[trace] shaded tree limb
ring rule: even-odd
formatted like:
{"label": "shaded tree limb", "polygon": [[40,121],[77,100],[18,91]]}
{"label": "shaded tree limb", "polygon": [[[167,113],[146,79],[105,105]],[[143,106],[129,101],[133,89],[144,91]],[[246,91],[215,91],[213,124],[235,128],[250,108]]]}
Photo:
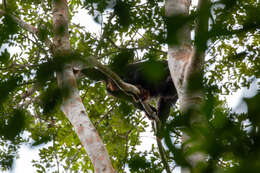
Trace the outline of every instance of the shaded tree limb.
{"label": "shaded tree limb", "polygon": [[102,64],[93,57],[88,57],[86,61],[85,62],[95,67],[101,71],[104,74],[115,82],[119,89],[123,91],[126,95],[130,95],[133,99],[136,102],[140,102],[145,110],[157,123],[160,122],[160,121],[157,115],[156,116],[156,112],[153,111],[147,102],[143,101],[138,97],[141,93],[141,91],[135,86],[131,84],[125,82],[115,73],[107,67]]}
{"label": "shaded tree limb", "polygon": [[[88,61],[89,60],[92,62],[87,64],[91,64],[97,68],[115,82],[119,88],[127,94],[131,93],[134,100],[134,96],[138,96],[140,94],[140,90],[135,86],[131,84],[124,82],[118,75],[108,68],[102,64],[93,57],[89,57]],[[159,153],[161,157],[162,162],[167,173],[171,173],[171,171],[169,165],[167,161],[167,157],[164,149],[162,144],[159,132],[161,128],[162,125],[160,120],[156,113],[151,108],[148,103],[141,100],[139,100],[145,110],[150,116],[154,118],[154,119],[152,122],[153,130],[155,134],[157,143],[159,149]]]}
{"label": "shaded tree limb", "polygon": [[161,139],[162,140],[158,131],[158,129],[162,128],[161,127],[161,122],[159,121],[158,123],[154,122],[152,124],[152,128],[155,133],[157,145],[159,150],[160,157],[162,161],[164,167],[167,173],[171,173],[170,167],[167,161],[167,158],[166,153],[162,144],[162,143]]}
{"label": "shaded tree limb", "polygon": [[156,136],[157,145],[159,150],[159,153],[161,157],[162,162],[167,173],[171,173],[171,171],[169,165],[167,161],[167,158],[166,153],[162,144],[162,142],[160,138]]}

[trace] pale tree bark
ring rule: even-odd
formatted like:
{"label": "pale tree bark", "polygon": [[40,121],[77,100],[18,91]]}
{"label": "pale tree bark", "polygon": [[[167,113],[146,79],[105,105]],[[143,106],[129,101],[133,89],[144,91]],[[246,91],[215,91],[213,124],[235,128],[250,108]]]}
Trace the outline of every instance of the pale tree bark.
{"label": "pale tree bark", "polygon": [[[111,173],[116,172],[113,168],[106,149],[99,136],[95,128],[92,124],[86,113],[84,106],[79,95],[76,82],[75,77],[72,71],[72,66],[68,63],[64,68],[64,72],[57,72],[57,79],[58,83],[61,88],[70,88],[69,96],[64,99],[62,104],[61,109],[66,116],[74,127],[76,132],[79,137],[81,142],[88,154],[94,166],[95,172],[100,173]],[[46,37],[45,44],[49,49],[50,53],[57,57],[68,56],[70,55],[71,51],[69,39],[68,24],[69,24],[68,17],[68,7],[67,0],[53,0],[53,19],[54,37],[53,42]],[[140,95],[140,90],[133,85],[126,83],[117,75],[97,61],[94,57],[87,57],[88,61],[84,61],[84,63],[90,63],[85,66],[95,66],[104,73],[108,75],[117,84],[119,88],[123,90],[131,93],[136,96]],[[3,10],[0,10],[0,16],[9,15],[21,28],[26,30],[38,37],[39,30],[35,27],[12,15],[7,13]],[[157,118],[146,102],[142,102],[143,105],[147,112],[151,115],[156,119]],[[24,94],[24,97],[33,94],[36,88],[34,87]]]}
{"label": "pale tree bark", "polygon": [[[88,155],[91,160],[96,173],[114,173],[116,172],[113,168],[107,151],[102,141],[95,128],[91,122],[87,115],[83,104],[79,95],[75,78],[70,65],[68,63],[65,67],[63,72],[57,73],[57,77],[58,83],[60,87],[70,87],[70,95],[64,99],[61,108],[64,113],[71,123],[77,134]],[[71,52],[68,30],[68,11],[67,0],[53,0],[53,18],[54,38],[53,43],[48,39],[45,40],[45,44],[49,49],[50,53],[56,56],[68,56]],[[0,16],[9,15],[21,28],[26,30],[33,34],[33,35],[38,36],[39,30],[32,25],[28,24],[20,19],[12,15],[7,13],[3,10],[0,10]],[[33,87],[31,92],[25,94],[32,94],[35,90]]]}
{"label": "pale tree bark", "polygon": [[[61,88],[66,88],[66,87],[70,89],[69,95],[63,100],[62,106],[62,110],[71,123],[75,130],[82,144],[87,152],[89,157],[91,160],[94,167],[96,173],[113,173],[115,172],[113,168],[107,151],[102,141],[95,128],[88,117],[78,91],[76,81],[70,64],[66,64],[62,72],[57,72],[57,77],[58,83]],[[68,4],[67,0],[53,0],[53,25],[54,31],[53,50],[54,56],[68,56],[71,52],[69,37],[68,26],[69,22],[68,13]]]}
{"label": "pale tree bark", "polygon": [[[192,82],[192,78],[193,74],[202,74],[202,69],[204,58],[204,52],[199,48],[192,46],[191,39],[191,33],[190,26],[186,25],[177,32],[180,45],[168,45],[168,63],[171,75],[178,94],[181,112],[184,113],[191,108],[194,110],[199,109],[199,105],[203,104],[203,96],[202,92],[198,91],[194,92],[189,92],[187,86]],[[165,6],[166,12],[166,16],[169,17],[177,15],[184,15],[184,16],[189,14],[189,8],[192,0],[166,0]],[[205,154],[198,152],[188,156],[187,160],[190,165],[194,168],[200,162],[205,162]],[[202,27],[196,27],[196,31],[195,34],[197,34],[199,29],[201,29],[207,32],[207,18],[203,18],[204,22],[198,21],[198,26]],[[185,148],[193,147],[191,143],[187,143],[189,136],[183,132],[182,142],[186,144],[184,147]],[[202,117],[199,115],[199,111],[194,114],[198,114],[193,118],[191,120],[190,124],[201,122]],[[198,10],[200,10],[203,3],[208,5],[209,0],[201,0],[198,6]],[[187,168],[182,168],[181,173],[188,173],[191,171]]]}

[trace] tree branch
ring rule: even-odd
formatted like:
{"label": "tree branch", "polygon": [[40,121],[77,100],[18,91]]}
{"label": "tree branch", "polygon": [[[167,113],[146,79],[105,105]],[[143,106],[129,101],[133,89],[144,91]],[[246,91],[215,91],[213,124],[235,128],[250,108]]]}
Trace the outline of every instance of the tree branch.
{"label": "tree branch", "polygon": [[167,160],[166,153],[163,147],[163,145],[160,138],[156,137],[156,139],[158,147],[162,162],[167,173],[171,173],[171,171]]}
{"label": "tree branch", "polygon": [[[142,101],[138,96],[140,96],[141,92],[136,86],[125,82],[115,73],[105,66],[98,61],[93,57],[88,57],[88,61],[87,64],[91,64],[100,70],[101,72],[114,81],[121,91],[122,90],[126,94],[132,96],[135,102],[139,101],[142,105],[144,109],[156,122],[160,124],[160,121],[156,113],[151,108],[148,103]],[[136,100],[136,96],[137,96],[139,100]]]}
{"label": "tree branch", "polygon": [[102,45],[104,42],[104,38],[105,38],[109,28],[111,21],[115,15],[115,13],[112,13],[109,17],[107,25],[104,27],[103,32],[103,33],[100,38],[99,44],[98,44],[96,49],[94,55],[97,56],[99,51],[100,50]]}
{"label": "tree branch", "polygon": [[[0,17],[6,15],[10,16],[15,23],[23,29],[24,29],[37,36],[38,38],[39,36],[39,30],[32,25],[31,25],[16,17],[12,15],[7,13],[6,11],[2,10],[0,10]],[[45,40],[46,47],[47,46],[51,51],[52,49],[52,44],[51,39],[50,41],[47,37]]]}

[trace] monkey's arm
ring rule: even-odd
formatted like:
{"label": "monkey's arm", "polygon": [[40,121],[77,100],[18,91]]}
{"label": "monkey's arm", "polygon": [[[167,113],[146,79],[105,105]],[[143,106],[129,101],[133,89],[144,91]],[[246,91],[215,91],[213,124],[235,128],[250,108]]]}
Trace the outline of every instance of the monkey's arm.
{"label": "monkey's arm", "polygon": [[[150,105],[145,101],[146,95],[143,95],[143,93],[144,92],[140,91],[140,88],[148,91],[150,96],[150,92],[149,88],[146,88],[142,86],[142,82],[143,76],[142,78],[143,69],[143,65],[142,63],[138,64],[135,64],[133,68],[130,72],[134,72],[134,79],[132,84],[132,82],[127,80],[127,77],[123,76],[124,80],[121,79],[117,74],[112,71],[107,67],[101,64],[100,62],[96,61],[96,59],[92,58],[92,65],[96,68],[91,68],[87,70],[87,69],[83,71],[89,78],[89,79],[96,80],[102,80],[106,82],[106,84],[108,84],[109,79],[110,80],[112,81],[114,85],[110,85],[116,89],[115,91],[112,90],[112,95],[116,96],[117,97],[123,97],[127,99],[128,101],[130,97],[130,100],[133,104],[133,99],[137,108],[138,108],[145,111],[149,118],[154,117],[152,119],[158,120],[158,117],[154,114],[157,113],[156,109]],[[138,75],[141,79],[141,83],[139,84],[139,80]],[[109,85],[107,85],[106,85],[108,90]],[[130,74],[126,73],[125,75],[129,75]],[[141,87],[138,87],[138,85],[141,85]],[[130,78],[133,76],[129,76]]]}
{"label": "monkey's arm", "polygon": [[[133,97],[133,95],[127,93],[119,89],[113,81],[109,80],[107,81],[106,82],[107,92],[113,96],[117,98],[122,99],[122,100],[131,102],[135,107],[145,112],[148,118],[150,119],[154,119],[144,108],[141,102],[143,100],[137,97]],[[153,112],[157,112],[157,109],[151,105],[147,103],[149,107],[150,107]]]}

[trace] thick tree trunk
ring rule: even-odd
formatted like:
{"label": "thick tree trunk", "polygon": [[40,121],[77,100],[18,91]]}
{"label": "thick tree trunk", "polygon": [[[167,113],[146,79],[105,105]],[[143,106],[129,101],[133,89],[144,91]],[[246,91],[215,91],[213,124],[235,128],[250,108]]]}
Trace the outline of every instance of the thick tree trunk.
{"label": "thick tree trunk", "polygon": [[[96,173],[113,173],[115,172],[113,168],[107,151],[102,141],[95,128],[88,117],[78,92],[76,81],[70,65],[69,64],[65,66],[63,71],[57,73],[57,77],[58,83],[61,88],[68,87],[70,90],[68,97],[64,98],[62,106],[62,110],[73,126],[74,127],[79,138],[93,164]],[[70,45],[68,27],[68,7],[67,0],[53,0],[53,14],[54,42],[53,50],[54,56],[68,56],[71,50]]]}
{"label": "thick tree trunk", "polygon": [[[197,50],[192,47],[191,40],[191,33],[190,28],[187,24],[177,32],[178,36],[180,36],[179,41],[180,44],[176,45],[168,45],[168,63],[172,78],[176,88],[178,95],[180,104],[180,108],[183,113],[187,110],[192,107],[198,108],[203,101],[203,97],[202,92],[190,92],[187,90],[187,86],[192,80],[191,75],[195,73],[200,73],[202,69],[202,63],[204,58],[204,54],[196,52]],[[189,14],[189,9],[191,2],[190,0],[166,0],[165,8],[166,10],[166,16],[169,17],[177,15],[184,15],[184,16]],[[196,166],[198,162],[204,161],[205,157],[202,153],[197,153],[190,155],[187,160],[193,168]],[[186,142],[190,137],[183,132],[182,143]],[[201,115],[196,115],[196,118],[194,118],[188,123],[198,122],[197,116],[198,118]],[[183,167],[181,173],[190,173],[189,169]],[[183,148],[192,147],[192,144],[188,144]]]}

